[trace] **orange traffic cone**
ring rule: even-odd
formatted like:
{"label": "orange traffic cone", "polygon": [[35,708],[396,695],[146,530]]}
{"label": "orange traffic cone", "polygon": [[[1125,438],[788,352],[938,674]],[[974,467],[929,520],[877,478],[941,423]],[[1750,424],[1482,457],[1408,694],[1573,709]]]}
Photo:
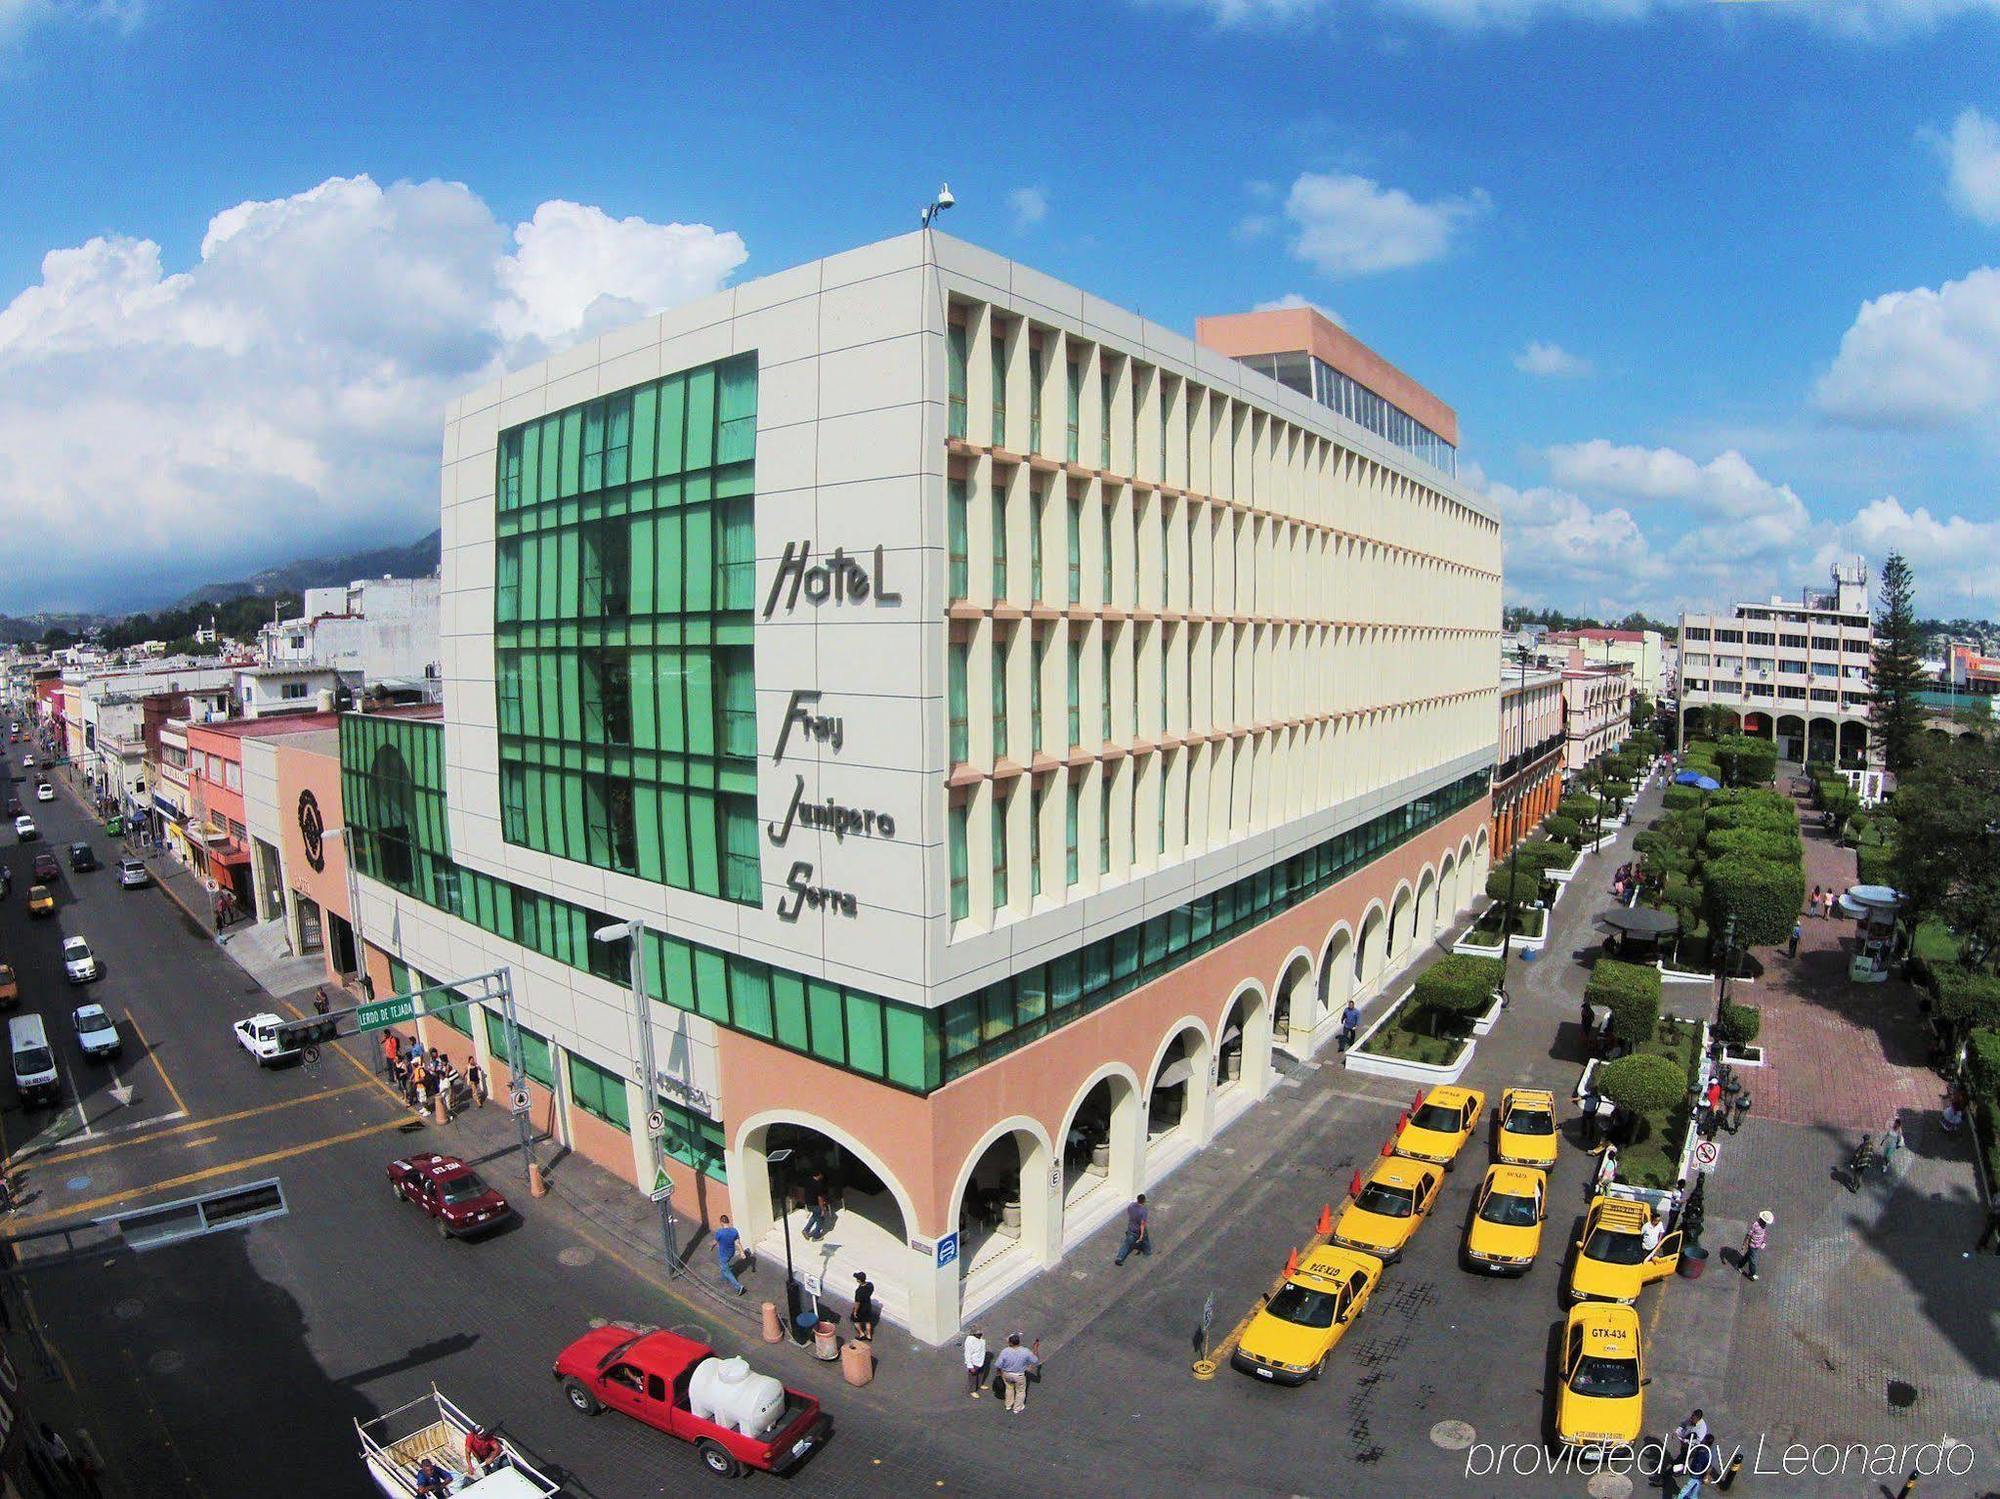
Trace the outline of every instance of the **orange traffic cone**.
{"label": "orange traffic cone", "polygon": [[1398,1136],[1406,1129],[1410,1121],[1410,1110],[1405,1110],[1400,1115],[1396,1129]]}
{"label": "orange traffic cone", "polygon": [[1285,1273],[1288,1278],[1297,1272],[1299,1262],[1299,1257],[1296,1247],[1289,1252]]}
{"label": "orange traffic cone", "polygon": [[1362,1189],[1362,1178],[1358,1168],[1353,1173],[1349,1188],[1349,1197],[1357,1197]]}
{"label": "orange traffic cone", "polygon": [[[1324,1205],[1316,1226],[1316,1231],[1319,1236],[1324,1237],[1330,1234],[1332,1226],[1332,1215],[1330,1203]],[[1357,1172],[1355,1188],[1358,1195],[1358,1174]]]}
{"label": "orange traffic cone", "polygon": [[1414,1112],[1423,1106],[1424,1098],[1424,1093],[1422,1089],[1418,1089],[1415,1093],[1412,1105],[1410,1107],[1410,1112]]}
{"label": "orange traffic cone", "polygon": [[1393,1153],[1393,1138],[1384,1141],[1381,1151],[1382,1157],[1390,1157]]}

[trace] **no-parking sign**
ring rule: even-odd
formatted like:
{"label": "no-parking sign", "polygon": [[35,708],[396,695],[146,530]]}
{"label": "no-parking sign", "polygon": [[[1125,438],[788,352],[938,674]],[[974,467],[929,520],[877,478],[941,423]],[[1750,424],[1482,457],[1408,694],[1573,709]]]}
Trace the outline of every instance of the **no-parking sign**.
{"label": "no-parking sign", "polygon": [[1711,1171],[1717,1164],[1719,1157],[1719,1144],[1713,1140],[1703,1139],[1696,1142],[1692,1156],[1693,1164],[1698,1171]]}

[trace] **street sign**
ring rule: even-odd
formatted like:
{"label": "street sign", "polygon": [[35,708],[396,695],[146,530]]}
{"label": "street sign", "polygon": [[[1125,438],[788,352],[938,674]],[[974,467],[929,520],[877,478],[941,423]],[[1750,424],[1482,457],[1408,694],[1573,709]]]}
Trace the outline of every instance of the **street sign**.
{"label": "street sign", "polygon": [[663,1165],[656,1167],[656,1174],[649,1195],[653,1201],[658,1202],[670,1199],[674,1191],[674,1185]]}
{"label": "street sign", "polygon": [[510,1093],[509,1101],[511,1114],[522,1115],[528,1113],[530,1108],[530,1098],[527,1090],[523,1087],[516,1086]]}
{"label": "street sign", "polygon": [[959,1252],[959,1234],[955,1231],[941,1237],[937,1242],[935,1254],[937,1267],[943,1268],[957,1261]]}
{"label": "street sign", "polygon": [[1211,1328],[1213,1323],[1215,1310],[1215,1294],[1210,1291],[1205,1300],[1201,1320],[1201,1327],[1205,1331]]}
{"label": "street sign", "polygon": [[664,1133],[666,1125],[665,1117],[662,1111],[656,1109],[648,1113],[646,1123],[649,1134],[659,1135]]}
{"label": "street sign", "polygon": [[414,1019],[416,1012],[415,996],[394,996],[387,999],[358,1007],[355,1013],[357,1030],[364,1032]]}
{"label": "street sign", "polygon": [[315,1066],[320,1060],[320,1054],[317,1046],[308,1046],[302,1050],[302,1064],[309,1067]]}
{"label": "street sign", "polygon": [[1696,1170],[1705,1172],[1713,1170],[1719,1160],[1719,1144],[1712,1140],[1704,1139],[1698,1141],[1695,1145],[1692,1158]]}

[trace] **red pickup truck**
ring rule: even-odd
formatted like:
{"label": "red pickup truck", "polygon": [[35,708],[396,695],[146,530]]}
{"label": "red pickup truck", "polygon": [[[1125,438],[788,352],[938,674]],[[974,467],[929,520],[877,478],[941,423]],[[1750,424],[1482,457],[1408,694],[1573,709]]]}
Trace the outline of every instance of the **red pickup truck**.
{"label": "red pickup truck", "polygon": [[734,1477],[751,1470],[782,1474],[797,1466],[830,1435],[831,1421],[813,1397],[749,1372],[741,1360],[720,1358],[711,1347],[678,1334],[611,1324],[583,1335],[560,1353],[552,1369],[572,1407],[589,1416],[611,1407],[696,1447],[704,1464],[717,1476]]}

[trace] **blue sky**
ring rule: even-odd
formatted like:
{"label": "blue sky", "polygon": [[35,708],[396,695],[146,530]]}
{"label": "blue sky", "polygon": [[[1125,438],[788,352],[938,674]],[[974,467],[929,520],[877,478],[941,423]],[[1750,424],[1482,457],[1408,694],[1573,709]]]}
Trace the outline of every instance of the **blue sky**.
{"label": "blue sky", "polygon": [[948,31],[936,5],[838,13],[816,6],[270,8],[173,0],[0,0],[0,127],[10,144],[0,267],[0,519],[17,542],[0,561],[0,611],[110,603],[332,546],[408,539],[433,525],[441,402],[492,372],[649,309],[906,228],[941,178],[959,197],[944,227],[1186,330],[1195,316],[1293,296],[1318,303],[1460,410],[1468,472],[1508,517],[1510,599],[1616,613],[1796,590],[1844,551],[1910,553],[1930,609],[2000,615],[2000,112],[2000,0],[1092,0],[953,11]]}

